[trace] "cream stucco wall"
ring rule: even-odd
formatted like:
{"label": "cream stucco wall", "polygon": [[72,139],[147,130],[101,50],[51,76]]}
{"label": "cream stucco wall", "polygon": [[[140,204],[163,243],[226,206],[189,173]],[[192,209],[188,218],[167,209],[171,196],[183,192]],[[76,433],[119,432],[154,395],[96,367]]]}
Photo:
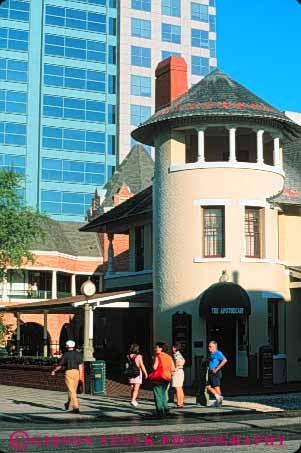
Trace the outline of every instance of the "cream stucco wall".
{"label": "cream stucco wall", "polygon": [[284,261],[287,265],[294,266],[301,266],[301,215],[291,215],[283,214],[279,216],[279,233],[280,255],[280,259]]}
{"label": "cream stucco wall", "polygon": [[[280,173],[260,169],[236,168],[196,168],[171,171],[170,164],[177,164],[183,157],[183,141],[166,133],[157,140],[155,167],[155,176],[153,188],[154,200],[154,240],[156,251],[154,257],[154,316],[155,338],[160,334],[160,340],[171,342],[171,315],[178,311],[185,311],[193,315],[192,336],[193,342],[198,339],[204,340],[204,349],[193,349],[193,355],[204,355],[206,346],[205,321],[198,316],[199,295],[212,284],[217,282],[223,270],[226,269],[231,281],[238,283],[248,291],[252,304],[252,314],[249,319],[251,352],[258,352],[259,346],[267,343],[267,298],[290,299],[288,276],[284,266],[279,260],[278,211],[270,206],[266,200],[282,191],[284,178]],[[225,206],[225,259],[204,260],[202,252],[202,206],[208,203]],[[245,260],[244,239],[244,214],[245,206],[262,206],[263,237],[264,236],[262,260]],[[285,344],[281,339],[281,353]]]}

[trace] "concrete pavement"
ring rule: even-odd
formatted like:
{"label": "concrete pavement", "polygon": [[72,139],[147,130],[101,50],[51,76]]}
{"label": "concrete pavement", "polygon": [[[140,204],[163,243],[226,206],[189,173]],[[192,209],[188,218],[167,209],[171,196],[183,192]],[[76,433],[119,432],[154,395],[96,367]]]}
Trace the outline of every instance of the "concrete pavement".
{"label": "concrete pavement", "polygon": [[[155,408],[154,403],[148,400],[140,400],[138,407],[131,407],[129,399],[123,398],[89,395],[80,395],[79,400],[81,413],[78,415],[65,411],[63,407],[66,400],[66,393],[54,391],[26,388],[6,386],[0,385],[0,419],[5,417],[8,420],[41,420],[54,422],[76,420],[90,421],[95,420],[123,420],[127,419],[131,420],[138,417],[147,418],[151,415]],[[185,401],[185,405],[184,409],[176,409],[172,403],[170,407],[175,416],[181,414],[184,416],[207,416],[211,414],[221,414],[225,415],[256,411],[263,412],[269,412],[282,411],[280,407],[250,401],[236,400],[240,398],[225,399],[222,408],[204,407],[195,404],[195,398],[188,397]]]}
{"label": "concrete pavement", "polygon": [[[81,414],[77,415],[66,412],[63,407],[66,397],[66,393],[7,386],[0,386],[0,452],[9,453],[22,450],[28,453],[69,452],[76,450],[87,453],[114,453],[147,452],[152,453],[175,449],[180,453],[190,451],[201,452],[206,449],[208,453],[235,452],[248,452],[252,448],[252,453],[273,452],[280,448],[289,453],[295,453],[300,446],[301,432],[300,410],[290,413],[283,411],[283,407],[278,407],[250,401],[236,401],[244,398],[236,398],[226,399],[223,407],[219,409],[197,406],[192,399],[187,399],[184,410],[178,410],[171,407],[171,416],[163,420],[152,419],[151,414],[154,409],[154,403],[148,400],[141,401],[137,409],[129,405],[129,399],[98,396],[80,395]],[[270,402],[269,396],[262,396],[264,403]],[[297,401],[301,394],[295,394],[292,401]]]}

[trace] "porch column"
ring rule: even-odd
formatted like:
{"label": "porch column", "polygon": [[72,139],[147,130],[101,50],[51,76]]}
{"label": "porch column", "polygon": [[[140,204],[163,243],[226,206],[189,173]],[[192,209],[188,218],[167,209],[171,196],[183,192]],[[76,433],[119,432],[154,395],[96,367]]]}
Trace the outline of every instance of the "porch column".
{"label": "porch column", "polygon": [[47,343],[48,337],[48,330],[47,326],[48,316],[48,312],[46,309],[44,312],[44,316],[43,333],[43,357],[48,357],[48,347]]}
{"label": "porch column", "polygon": [[198,162],[202,163],[205,162],[205,130],[203,129],[197,129],[198,137]]}
{"label": "porch column", "polygon": [[19,356],[20,352],[20,345],[21,347],[20,342],[20,319],[21,313],[19,312],[16,313],[17,325],[17,342],[16,347],[17,353]]}
{"label": "porch column", "polygon": [[108,273],[112,273],[113,271],[113,265],[114,251],[113,242],[114,238],[114,234],[112,233],[108,233],[109,246],[108,249],[108,266],[107,271]]}
{"label": "porch column", "polygon": [[53,299],[57,299],[57,271],[53,270],[52,273],[52,293],[51,298]]}
{"label": "porch column", "polygon": [[83,359],[85,361],[93,361],[95,360],[93,356],[94,349],[93,346],[93,310],[91,305],[89,304],[85,304],[84,309],[84,338]]}
{"label": "porch column", "polygon": [[7,284],[8,284],[7,280],[7,276],[4,276],[1,283],[2,287],[2,296],[1,298],[2,302],[7,302],[9,301]]}
{"label": "porch column", "polygon": [[71,297],[76,296],[76,275],[74,274],[72,274],[71,279]]}
{"label": "porch column", "polygon": [[230,147],[229,154],[229,162],[233,162],[232,163],[236,162],[236,128],[230,128],[229,131],[229,143]]}
{"label": "porch column", "polygon": [[264,130],[258,130],[257,133],[257,163],[260,164],[264,164],[263,147],[263,138]]}
{"label": "porch column", "polygon": [[280,167],[281,163],[280,162],[280,141],[279,137],[275,137],[277,138],[274,138],[274,153],[273,158],[274,162],[274,166],[279,167]]}

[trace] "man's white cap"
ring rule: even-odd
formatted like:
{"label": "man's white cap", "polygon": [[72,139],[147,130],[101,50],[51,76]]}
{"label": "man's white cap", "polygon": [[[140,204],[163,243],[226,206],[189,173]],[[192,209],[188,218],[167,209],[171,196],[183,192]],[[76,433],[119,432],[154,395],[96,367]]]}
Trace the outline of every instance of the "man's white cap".
{"label": "man's white cap", "polygon": [[73,340],[69,340],[66,342],[66,346],[69,348],[74,348],[75,346],[75,342]]}

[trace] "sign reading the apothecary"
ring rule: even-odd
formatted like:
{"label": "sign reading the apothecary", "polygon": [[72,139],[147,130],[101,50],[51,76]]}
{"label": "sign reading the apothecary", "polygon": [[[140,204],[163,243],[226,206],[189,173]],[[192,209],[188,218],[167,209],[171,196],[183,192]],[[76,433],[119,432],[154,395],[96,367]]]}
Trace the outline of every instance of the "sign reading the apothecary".
{"label": "sign reading the apothecary", "polygon": [[245,315],[245,307],[211,307],[210,309],[210,313],[213,315]]}

